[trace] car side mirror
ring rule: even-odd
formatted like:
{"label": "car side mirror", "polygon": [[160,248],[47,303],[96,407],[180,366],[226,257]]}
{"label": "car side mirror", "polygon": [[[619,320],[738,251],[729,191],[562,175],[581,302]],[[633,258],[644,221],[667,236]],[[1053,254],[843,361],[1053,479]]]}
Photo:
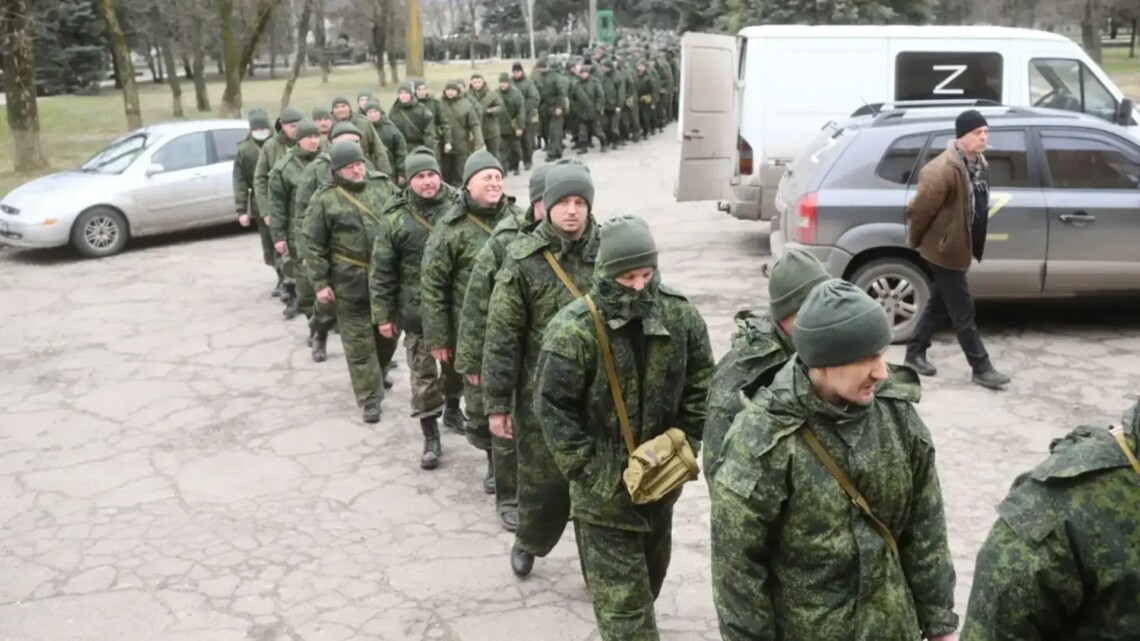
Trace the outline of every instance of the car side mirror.
{"label": "car side mirror", "polygon": [[154,175],[163,173],[165,170],[162,164],[153,163],[149,165],[145,173],[148,178]]}
{"label": "car side mirror", "polygon": [[1134,108],[1134,101],[1130,98],[1123,98],[1118,107],[1116,115],[1116,124],[1123,126],[1127,126],[1131,125]]}

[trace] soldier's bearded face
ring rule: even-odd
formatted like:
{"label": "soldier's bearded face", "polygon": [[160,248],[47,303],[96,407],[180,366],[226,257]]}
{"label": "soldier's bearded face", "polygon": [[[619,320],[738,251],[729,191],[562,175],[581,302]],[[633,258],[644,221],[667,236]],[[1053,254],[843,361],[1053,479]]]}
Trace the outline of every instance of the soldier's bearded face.
{"label": "soldier's bearded face", "polygon": [[502,195],[502,175],[500,171],[492,168],[482,170],[472,177],[467,186],[467,190],[471,198],[484,207],[489,207],[498,203]]}
{"label": "soldier's bearded face", "polygon": [[298,141],[298,145],[305,151],[310,153],[315,152],[319,149],[321,139],[320,135],[314,135],[310,136],[307,136]]}
{"label": "soldier's bearded face", "polygon": [[428,94],[428,89],[426,85],[421,85],[417,87],[416,86],[415,91],[417,98],[421,99],[426,99]]}
{"label": "soldier's bearded face", "polygon": [[282,123],[281,127],[286,136],[291,140],[296,140],[296,131],[298,123]]}
{"label": "soldier's bearded face", "polygon": [[512,77],[514,80],[518,80],[522,78],[523,74],[523,71],[519,71],[515,70],[517,71],[512,71]]}
{"label": "soldier's bearded face", "polygon": [[343,121],[348,119],[351,113],[351,108],[348,104],[340,103],[333,107],[333,114],[338,121]]}
{"label": "soldier's bearded face", "polygon": [[549,213],[550,222],[554,227],[567,236],[576,237],[580,235],[584,229],[589,206],[586,200],[579,196],[571,195],[554,204]]}
{"label": "soldier's bearded face", "polygon": [[327,135],[331,130],[333,123],[331,119],[321,118],[323,119],[317,119],[315,123],[322,135]]}
{"label": "soldier's bearded face", "polygon": [[615,278],[616,282],[625,287],[638,291],[645,289],[650,283],[654,276],[656,270],[652,267],[647,267],[628,271]]}
{"label": "soldier's bearded face", "polygon": [[363,161],[358,161],[347,166],[338,171],[338,175],[345,180],[355,183],[363,182],[367,170]]}
{"label": "soldier's bearded face", "polygon": [[417,173],[410,181],[412,191],[422,198],[430,199],[437,195],[440,189],[441,183],[441,177],[437,172],[429,170]]}
{"label": "soldier's bearded face", "polygon": [[845,402],[869,406],[873,401],[878,384],[888,376],[886,353],[885,347],[881,352],[854,363],[842,366],[816,369],[817,374],[813,378],[822,397],[839,405]]}
{"label": "soldier's bearded face", "polygon": [[458,94],[458,91],[454,89],[446,89],[445,92],[445,96],[450,99],[454,99]]}
{"label": "soldier's bearded face", "polygon": [[510,86],[510,83],[506,82],[500,82],[499,85],[499,89],[502,91],[507,91]]}

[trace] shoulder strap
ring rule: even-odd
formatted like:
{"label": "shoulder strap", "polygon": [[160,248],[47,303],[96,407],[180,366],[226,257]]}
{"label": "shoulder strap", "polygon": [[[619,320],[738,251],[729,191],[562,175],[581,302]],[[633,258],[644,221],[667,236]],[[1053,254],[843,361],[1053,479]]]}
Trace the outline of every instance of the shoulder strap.
{"label": "shoulder strap", "polygon": [[576,299],[583,296],[579,289],[575,285],[555,258],[550,250],[544,250],[543,255],[560,280],[564,285]]}
{"label": "shoulder strap", "polygon": [[587,294],[584,298],[593,319],[596,333],[606,369],[610,388],[625,443],[631,455],[636,448],[631,426],[623,399],[610,345],[600,316],[591,298]]}
{"label": "shoulder strap", "polygon": [[485,231],[486,233],[491,234],[493,229],[484,222],[477,217],[471,214],[466,214],[466,218],[471,222]]}
{"label": "shoulder strap", "polygon": [[1128,445],[1123,432],[1123,427],[1113,427],[1110,431],[1122,451],[1132,467],[1140,475],[1140,461],[1132,452]]}
{"label": "shoulder strap", "polygon": [[408,210],[412,216],[417,222],[430,231],[432,227],[431,223],[420,214],[413,210],[410,204],[408,206]]}
{"label": "shoulder strap", "polygon": [[884,524],[871,512],[869,504],[808,427],[804,425],[800,431],[800,435],[820,460],[824,466],[854,503],[869,520],[872,526],[883,539],[887,545],[897,557],[899,553],[896,541],[888,527]]}
{"label": "shoulder strap", "polygon": [[365,204],[346,190],[341,185],[336,188],[341,195],[342,195],[376,222],[379,222],[379,217]]}
{"label": "shoulder strap", "polygon": [[423,130],[413,122],[406,112],[408,110],[402,109],[396,109],[395,112],[410,126],[414,129],[422,140],[423,136]]}

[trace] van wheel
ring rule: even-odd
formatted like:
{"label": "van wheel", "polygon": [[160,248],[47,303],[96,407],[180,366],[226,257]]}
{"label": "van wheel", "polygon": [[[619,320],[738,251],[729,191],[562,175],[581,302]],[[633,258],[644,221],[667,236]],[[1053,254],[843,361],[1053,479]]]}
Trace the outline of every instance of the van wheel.
{"label": "van wheel", "polygon": [[78,252],[89,258],[98,258],[110,256],[119,252],[126,244],[129,233],[125,218],[116,210],[110,207],[96,206],[85,211],[76,220],[71,231],[71,242]]}
{"label": "van wheel", "polygon": [[913,262],[904,258],[884,258],[871,261],[857,269],[850,279],[852,283],[866,292],[884,308],[891,322],[894,342],[898,343],[910,341],[916,332],[920,316],[931,297],[931,283],[925,273]]}

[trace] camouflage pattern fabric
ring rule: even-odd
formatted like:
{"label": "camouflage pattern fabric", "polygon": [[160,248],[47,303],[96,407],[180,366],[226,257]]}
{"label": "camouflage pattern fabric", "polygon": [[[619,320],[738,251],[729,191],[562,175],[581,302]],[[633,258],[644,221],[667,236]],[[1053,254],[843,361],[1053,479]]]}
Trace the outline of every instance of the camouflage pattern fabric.
{"label": "camouflage pattern fabric", "polygon": [[492,89],[485,83],[481,90],[469,89],[468,94],[472,99],[482,106],[482,119],[481,123],[484,142],[488,150],[502,163],[503,159],[499,146],[501,133],[500,118],[500,113],[506,109],[501,95],[497,89]]}
{"label": "camouflage pattern fabric", "polygon": [[564,306],[574,301],[575,297],[561,281],[544,256],[544,251],[550,251],[580,292],[587,292],[592,285],[599,239],[599,227],[591,215],[580,241],[566,241],[559,237],[549,220],[542,220],[534,231],[521,236],[508,247],[503,265],[496,276],[487,319],[486,340],[483,347],[482,369],[485,409],[488,414],[511,414],[517,463],[517,501],[519,520],[516,536],[517,547],[537,556],[546,556],[558,542],[570,517],[569,487],[553,458],[535,412],[535,388],[537,365],[544,331],[551,318]]}
{"label": "camouflage pattern fabric", "polygon": [[462,178],[465,164],[471,152],[484,146],[484,135],[476,107],[462,95],[458,95],[454,98],[444,98],[441,103],[442,116],[451,135],[450,140],[444,140],[452,145],[452,152],[443,154],[441,160],[442,175],[445,182],[457,188],[463,186]]}
{"label": "camouflage pattern fabric", "polygon": [[[253,204],[259,213],[259,217],[268,217],[270,212],[268,191],[270,171],[285,154],[295,145],[295,141],[291,140],[282,132],[278,131],[275,135],[261,145],[254,171],[252,188],[254,197]],[[284,259],[272,246],[273,242],[271,227],[266,225],[275,264],[282,269],[284,283],[294,283],[291,275],[285,274]]]}
{"label": "camouflage pattern fabric", "polygon": [[389,174],[392,178],[404,177],[404,161],[408,152],[408,147],[404,137],[400,130],[387,115],[382,115],[380,121],[372,125],[380,140],[384,143],[389,163],[393,169],[393,173]]}
{"label": "camouflage pattern fabric", "polygon": [[[544,73],[540,73],[536,81],[540,94],[540,103],[541,117],[544,121],[543,132],[546,142],[547,161],[560,158],[563,152],[564,126],[564,120],[569,107],[569,83],[564,81],[557,72],[550,70]],[[561,110],[559,114],[554,113],[556,109]]]}
{"label": "camouflage pattern fabric", "polygon": [[265,265],[279,268],[279,258],[275,250],[269,227],[259,210],[254,192],[254,178],[262,144],[248,135],[239,144],[233,165],[232,180],[235,203],[235,211],[238,216],[248,214],[252,219],[258,231]]}
{"label": "camouflage pattern fabric", "polygon": [[411,149],[421,145],[438,152],[439,140],[437,134],[437,125],[434,113],[431,108],[417,100],[414,95],[407,104],[396,101],[390,109],[390,119],[394,126],[398,128],[404,139],[407,147]]}
{"label": "camouflage pattern fabric", "polygon": [[[1108,639],[1140,639],[1140,477],[1105,426],[1082,426],[1050,444],[1050,456],[1032,470],[1018,477],[998,509],[998,519],[978,554],[966,621],[961,637],[963,641],[994,641],[1014,639],[1053,641]],[[1134,455],[1140,454],[1140,404],[1130,409],[1124,417],[1126,444]]]}
{"label": "camouflage pattern fabric", "polygon": [[524,74],[521,78],[513,81],[514,86],[523,95],[524,103],[521,121],[525,127],[525,131],[522,141],[522,160],[527,166],[531,165],[536,144],[536,138],[540,122],[539,113],[539,107],[541,100],[541,95],[537,86],[533,80]]}
{"label": "camouflage pattern fabric", "polygon": [[508,86],[506,92],[496,88],[504,105],[504,111],[500,113],[500,151],[502,155],[501,160],[505,169],[517,169],[523,157],[523,137],[514,135],[516,130],[524,130],[525,136],[525,99],[519,90],[513,86]]}
{"label": "camouflage pattern fabric", "polygon": [[307,165],[316,157],[316,153],[303,151],[299,146],[294,146],[270,169],[268,187],[268,207],[266,211],[270,219],[270,229],[274,242],[286,241],[288,252],[282,259],[282,270],[287,277],[298,283],[306,278],[303,270],[298,269],[301,259],[298,247],[298,238],[304,212],[296,212],[295,190]]}
{"label": "camouflage pattern fabric", "polygon": [[[906,367],[892,366],[889,378],[881,382],[872,405],[840,408],[819,398],[800,360],[792,359],[736,419],[724,443],[720,465],[712,479],[712,580],[721,633],[724,641],[755,641],[761,639],[811,639],[815,641],[861,641],[928,638],[956,631],[958,617],[953,613],[954,569],[948,547],[943,503],[930,434],[914,408],[921,394],[917,373]],[[870,504],[871,511],[889,528],[900,549],[898,558],[797,433],[806,424]]]}

